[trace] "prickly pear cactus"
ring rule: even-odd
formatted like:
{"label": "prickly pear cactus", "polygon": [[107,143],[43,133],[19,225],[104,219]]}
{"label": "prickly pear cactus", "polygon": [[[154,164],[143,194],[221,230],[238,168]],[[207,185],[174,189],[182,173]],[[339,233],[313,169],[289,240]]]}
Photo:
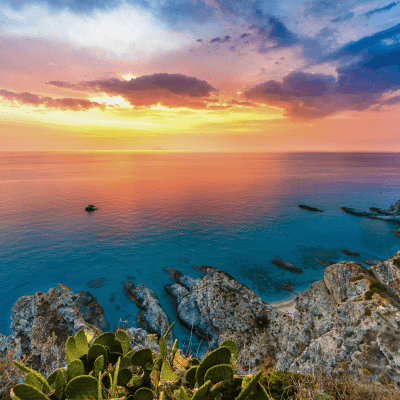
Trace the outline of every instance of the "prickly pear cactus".
{"label": "prickly pear cactus", "polygon": [[154,396],[154,394],[152,390],[148,388],[139,388],[141,389],[137,390],[134,396],[134,400],[153,400]]}
{"label": "prickly pear cactus", "polygon": [[[256,388],[258,381],[260,378],[262,374],[262,371],[259,371],[251,380],[247,385],[245,388],[243,388],[240,394],[235,400],[245,400],[248,395]],[[242,383],[246,384],[245,382]]]}
{"label": "prickly pear cactus", "polygon": [[138,366],[144,368],[145,368],[146,364],[152,364],[153,360],[152,353],[150,349],[146,348],[139,350],[134,353],[131,358],[131,362],[134,366]]}
{"label": "prickly pear cactus", "polygon": [[230,385],[233,381],[233,370],[230,364],[221,364],[212,367],[208,369],[204,377],[204,380],[207,381],[209,380],[214,384],[221,381],[225,381],[229,383]]}
{"label": "prickly pear cactus", "polygon": [[220,347],[227,347],[231,352],[235,359],[237,359],[239,350],[237,345],[234,341],[230,340],[226,340]]}
{"label": "prickly pear cactus", "polygon": [[204,377],[208,369],[215,365],[222,364],[229,364],[231,357],[231,351],[226,347],[220,347],[208,354],[199,365],[196,372],[196,380],[199,387],[204,384]]}
{"label": "prickly pear cactus", "polygon": [[73,360],[72,362],[68,364],[67,370],[67,374],[68,380],[69,381],[78,376],[85,375],[85,368],[83,362],[80,360]]}
{"label": "prickly pear cactus", "polygon": [[98,380],[91,376],[79,376],[74,378],[70,381],[68,383],[65,390],[65,393],[68,400],[102,400],[98,398]]}
{"label": "prickly pear cactus", "polygon": [[204,400],[208,399],[208,395],[211,387],[212,386],[212,382],[210,381],[208,381],[198,389],[192,398],[192,400]]}
{"label": "prickly pear cactus", "polygon": [[48,400],[48,397],[39,389],[33,386],[23,383],[15,386],[11,391],[11,397],[16,400]]}

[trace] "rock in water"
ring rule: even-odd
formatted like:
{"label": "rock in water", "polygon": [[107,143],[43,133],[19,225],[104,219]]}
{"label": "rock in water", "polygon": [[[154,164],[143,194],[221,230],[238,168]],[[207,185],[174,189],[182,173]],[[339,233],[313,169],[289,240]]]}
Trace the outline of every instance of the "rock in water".
{"label": "rock in water", "polygon": [[93,205],[88,205],[85,209],[85,211],[90,212],[97,210],[99,210]]}
{"label": "rock in water", "polygon": [[297,206],[297,207],[307,210],[317,212],[324,212],[324,211],[317,208],[306,205],[301,205],[303,204]]}
{"label": "rock in water", "polygon": [[316,259],[316,261],[320,264],[325,267],[327,266],[327,264],[324,260],[320,259]]}
{"label": "rock in water", "polygon": [[294,292],[294,291],[293,287],[289,284],[283,284],[282,287],[282,289],[292,292]]}
{"label": "rock in water", "polygon": [[65,343],[69,336],[74,335],[82,329],[92,332],[95,337],[101,333],[100,327],[107,328],[102,309],[90,292],[82,291],[75,294],[62,284],[50,289],[48,293],[38,292],[31,296],[24,296],[17,300],[12,309],[11,335],[7,337],[0,335],[0,349],[3,353],[9,348],[14,348],[18,351],[14,354],[16,359],[24,354],[31,357],[30,367],[34,368],[46,376],[58,368],[66,366],[66,361],[64,349]]}
{"label": "rock in water", "polygon": [[346,250],[342,250],[342,253],[350,256],[360,256],[360,254],[358,252],[354,251]]}
{"label": "rock in water", "polygon": [[[147,288],[142,284],[139,284],[136,289],[134,285],[131,281],[124,282],[124,289],[127,294],[142,310],[138,313],[138,319],[148,332],[157,334],[161,338],[169,327],[170,323],[169,319],[166,313],[162,308],[159,302],[157,295],[151,290]],[[173,343],[173,338],[172,334],[168,334],[167,343],[172,346]]]}
{"label": "rock in water", "polygon": [[296,267],[293,263],[281,260],[282,259],[272,259],[271,261],[272,263],[280,268],[288,270],[292,272],[301,273],[304,271],[300,268]]}

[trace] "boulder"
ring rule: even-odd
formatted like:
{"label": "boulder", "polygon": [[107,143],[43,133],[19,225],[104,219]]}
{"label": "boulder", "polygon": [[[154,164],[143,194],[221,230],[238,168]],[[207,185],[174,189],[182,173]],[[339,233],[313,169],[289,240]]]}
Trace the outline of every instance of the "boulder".
{"label": "boulder", "polygon": [[86,212],[92,212],[96,210],[99,210],[93,205],[88,205],[85,209]]}

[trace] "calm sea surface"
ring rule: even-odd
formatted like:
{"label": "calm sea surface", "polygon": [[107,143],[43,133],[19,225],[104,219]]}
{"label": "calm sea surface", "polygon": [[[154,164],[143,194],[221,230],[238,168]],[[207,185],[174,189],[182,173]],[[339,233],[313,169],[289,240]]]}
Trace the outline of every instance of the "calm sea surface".
{"label": "calm sea surface", "polygon": [[[164,286],[173,281],[163,268],[171,268],[193,277],[201,276],[193,265],[209,265],[224,270],[259,294],[264,300],[273,301],[287,297],[289,293],[281,289],[282,283],[289,283],[300,291],[323,277],[324,268],[314,260],[323,258],[326,262],[352,259],[340,252],[344,249],[357,250],[362,256],[354,259],[384,259],[396,253],[400,247],[400,239],[393,236],[391,230],[396,226],[386,222],[359,218],[344,213],[338,207],[345,206],[365,210],[371,206],[386,207],[400,198],[400,154],[318,153],[210,153],[142,152],[88,152],[72,153],[52,152],[4,153],[0,154],[0,333],[10,334],[11,307],[19,297],[48,289],[62,283],[74,291],[85,289],[94,294],[103,308],[111,330],[121,320],[128,320],[128,327],[135,326],[137,307],[124,293],[122,283],[129,279],[136,285],[142,283],[156,292],[171,321],[177,319]],[[295,274],[278,268],[269,261],[274,258],[280,258],[294,263],[304,270],[304,274]],[[316,213],[297,208],[296,204],[306,204],[323,209],[325,213]],[[105,278],[101,288],[91,288],[87,284],[97,278]],[[99,210],[88,214],[83,210],[87,204],[95,204]],[[175,334],[187,339],[187,334],[183,327],[176,327]]]}

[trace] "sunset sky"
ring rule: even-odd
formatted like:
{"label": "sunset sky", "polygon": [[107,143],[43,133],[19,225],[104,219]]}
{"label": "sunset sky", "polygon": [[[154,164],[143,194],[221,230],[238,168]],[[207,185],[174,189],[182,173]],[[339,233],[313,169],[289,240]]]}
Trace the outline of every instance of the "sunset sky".
{"label": "sunset sky", "polygon": [[2,0],[0,4],[0,150],[149,150],[154,149],[208,151],[268,150],[275,151],[400,151],[400,1],[330,0],[247,1],[242,0]]}

